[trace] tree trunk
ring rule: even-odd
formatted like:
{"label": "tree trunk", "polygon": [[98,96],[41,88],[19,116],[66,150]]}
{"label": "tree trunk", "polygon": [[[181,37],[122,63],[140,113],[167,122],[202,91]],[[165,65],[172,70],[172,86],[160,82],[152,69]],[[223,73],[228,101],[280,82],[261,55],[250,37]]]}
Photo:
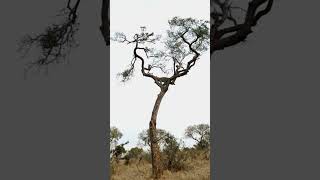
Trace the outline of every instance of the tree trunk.
{"label": "tree trunk", "polygon": [[101,16],[101,21],[100,30],[104,39],[106,46],[109,46],[110,44],[110,25],[109,14],[110,0],[104,0],[102,1]]}
{"label": "tree trunk", "polygon": [[167,90],[161,90],[161,91],[158,95],[153,109],[151,119],[149,125],[149,133],[151,145],[152,166],[152,172],[154,179],[159,179],[163,173],[163,167],[161,159],[160,149],[157,140],[157,131],[156,126],[157,116],[161,101]]}

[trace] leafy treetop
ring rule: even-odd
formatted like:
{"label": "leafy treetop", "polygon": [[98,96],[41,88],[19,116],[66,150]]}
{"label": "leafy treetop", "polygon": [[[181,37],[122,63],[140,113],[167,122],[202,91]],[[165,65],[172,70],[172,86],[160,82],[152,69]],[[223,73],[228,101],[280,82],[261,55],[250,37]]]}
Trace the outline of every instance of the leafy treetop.
{"label": "leafy treetop", "polygon": [[[121,43],[134,44],[133,57],[128,69],[125,70],[119,74],[124,82],[128,81],[133,75],[137,61],[137,60],[141,60],[141,71],[143,76],[152,78],[161,89],[166,89],[170,85],[174,85],[177,78],[186,75],[195,64],[201,54],[202,53],[208,50],[209,44],[209,21],[199,20],[191,18],[185,18],[175,17],[168,21],[170,27],[165,36],[164,40],[160,35],[156,35],[152,32],[147,32],[145,27],[141,27],[140,33],[136,33],[130,40],[124,33],[117,32],[112,39],[113,40]],[[157,44],[162,38],[162,43],[163,43],[161,47]],[[139,54],[142,50],[143,55]]]}

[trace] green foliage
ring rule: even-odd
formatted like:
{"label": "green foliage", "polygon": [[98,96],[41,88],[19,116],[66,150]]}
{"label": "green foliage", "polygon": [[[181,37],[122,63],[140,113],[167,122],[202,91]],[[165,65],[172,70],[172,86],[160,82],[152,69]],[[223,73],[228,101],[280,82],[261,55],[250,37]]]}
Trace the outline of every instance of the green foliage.
{"label": "green foliage", "polygon": [[149,163],[152,163],[152,159],[151,152],[150,150],[146,151],[142,151],[144,152],[141,154],[142,159],[143,159]]}
{"label": "green foliage", "polygon": [[177,138],[176,138],[172,135],[168,134],[166,138],[165,137],[165,142],[163,150],[164,160],[163,158],[164,167],[169,170],[172,171],[179,171],[185,169],[186,166],[185,161],[187,160],[187,156],[185,152],[183,151],[181,151],[182,142],[178,142]]}
{"label": "green foliage", "polygon": [[135,148],[131,148],[125,156],[124,159],[126,160],[125,163],[127,166],[129,163],[131,158],[132,159],[138,159],[142,154],[143,153],[143,149],[142,148],[134,147]]}
{"label": "green foliage", "polygon": [[195,146],[195,148],[200,149],[208,149],[210,146],[210,128],[208,124],[200,124],[196,125],[188,126],[185,131],[185,136],[188,138],[190,138],[196,141],[197,143]]}
{"label": "green foliage", "polygon": [[192,147],[191,148],[189,147],[184,147],[182,150],[183,152],[187,154],[188,157],[192,159],[196,159],[198,155],[197,151],[198,152],[196,148]]}
{"label": "green foliage", "polygon": [[199,158],[202,159],[207,159],[207,161],[210,157],[210,150],[208,149],[201,149],[194,147],[188,148],[190,147],[186,147],[182,149],[182,150],[188,158],[192,160],[199,159]]}
{"label": "green foliage", "polygon": [[[144,76],[155,78],[153,76],[162,77],[169,77],[172,73],[171,77],[175,79],[186,74],[185,72],[180,70],[189,71],[194,64],[200,54],[208,50],[209,46],[209,21],[193,19],[194,18],[185,18],[175,17],[168,21],[170,27],[165,36],[160,41],[161,35],[156,35],[152,32],[147,32],[145,27],[141,27],[140,33],[134,34],[132,38],[128,38],[124,33],[116,32],[112,40],[122,43],[135,44],[135,47],[133,53],[133,58],[128,68],[118,74],[118,76],[122,78],[121,82],[126,82],[133,76],[135,65],[137,59],[141,60],[143,64],[141,71]],[[189,57],[192,55],[195,59]],[[159,45],[159,41],[163,46]],[[178,74],[180,76],[173,76]]]}
{"label": "green foliage", "polygon": [[125,150],[124,145],[128,144],[129,142],[127,141],[126,143],[122,143],[122,144],[116,146],[115,149],[111,150],[112,158],[113,159],[117,160],[115,161],[118,162],[121,156],[126,153],[126,148]]}
{"label": "green foliage", "polygon": [[[151,143],[150,145],[149,129],[145,130],[144,130],[138,134],[138,138],[140,142],[140,144],[144,145],[145,146],[149,146],[150,148]],[[158,129],[156,130],[157,132],[157,141],[159,145],[160,146],[161,146],[165,143],[165,139],[169,133],[169,132],[166,131],[162,129]]]}
{"label": "green foliage", "polygon": [[[175,172],[188,169],[191,161],[198,159],[210,159],[209,146],[209,134],[210,130],[209,125],[205,124],[199,124],[197,125],[189,126],[186,130],[186,135],[191,136],[198,139],[197,143],[192,147],[184,147],[183,141],[180,140],[170,133],[162,129],[157,129],[158,135],[158,141],[161,145],[161,154],[163,166],[166,169],[170,171]],[[115,171],[119,164],[118,163],[120,159],[123,159],[125,165],[129,165],[134,163],[138,163],[142,160],[149,163],[152,163],[152,157],[150,151],[145,151],[141,148],[137,147],[134,147],[129,150],[124,147],[128,142],[118,145],[111,151],[112,155],[112,159],[111,163],[113,172]],[[139,133],[139,138],[141,142],[145,145],[150,145],[148,130],[145,130]],[[112,127],[111,132],[113,139],[118,140],[122,137],[122,133],[116,127]]]}
{"label": "green foliage", "polygon": [[211,146],[210,145],[209,139],[203,139],[199,141],[195,146],[196,149],[207,149]]}
{"label": "green foliage", "polygon": [[128,156],[131,158],[138,158],[140,154],[141,155],[143,153],[143,149],[142,148],[134,147],[133,149],[132,147],[128,153]]}
{"label": "green foliage", "polygon": [[113,142],[117,142],[123,135],[117,127],[111,127],[110,130],[110,143]]}
{"label": "green foliage", "polygon": [[[186,168],[185,162],[187,158],[187,154],[183,151],[181,150],[183,143],[182,141],[179,142],[176,137],[168,132],[162,129],[157,129],[157,136],[158,142],[162,149],[163,164],[165,168],[171,171],[178,171]],[[148,131],[149,133],[149,130],[145,130],[140,133],[139,132],[139,136],[140,142],[141,140],[144,145],[146,145],[150,146],[150,141]],[[144,159],[151,163],[151,154],[149,153],[144,153],[142,154],[143,159]]]}
{"label": "green foliage", "polygon": [[124,145],[128,144],[130,142],[128,142],[118,145],[118,141],[123,135],[117,127],[111,127],[110,130],[110,152],[112,160],[116,160],[117,163],[122,154],[126,153],[126,151],[124,147]]}
{"label": "green foliage", "polygon": [[170,30],[167,31],[166,47],[169,51],[170,55],[175,57],[179,59],[183,58],[190,53],[191,53],[187,43],[185,43],[182,36],[190,43],[197,39],[192,45],[192,48],[200,53],[206,51],[209,47],[209,38],[210,40],[209,31],[209,21],[198,20],[191,18],[185,18],[175,17],[171,20],[169,20]]}
{"label": "green foliage", "polygon": [[118,157],[122,154],[126,153],[126,151],[123,145],[117,145],[114,151],[115,156]]}

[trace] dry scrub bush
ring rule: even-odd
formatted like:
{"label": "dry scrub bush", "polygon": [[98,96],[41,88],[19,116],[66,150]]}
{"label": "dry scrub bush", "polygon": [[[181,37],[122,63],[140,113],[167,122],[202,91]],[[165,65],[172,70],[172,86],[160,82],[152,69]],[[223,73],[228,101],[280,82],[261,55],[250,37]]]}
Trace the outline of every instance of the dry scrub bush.
{"label": "dry scrub bush", "polygon": [[[210,180],[210,160],[206,159],[203,151],[196,150],[193,148],[184,148],[180,149],[180,153],[184,153],[184,157],[186,157],[186,161],[183,161],[185,167],[178,171],[170,170],[166,169],[163,175],[162,180]],[[151,180],[151,165],[150,156],[147,152],[143,152],[141,156],[142,158],[140,162],[139,159],[132,158],[127,166],[124,160],[120,160],[118,164],[114,164],[115,171],[112,175],[111,180]],[[193,154],[196,156],[192,157],[189,155]],[[169,162],[164,159],[163,160],[165,162]]]}

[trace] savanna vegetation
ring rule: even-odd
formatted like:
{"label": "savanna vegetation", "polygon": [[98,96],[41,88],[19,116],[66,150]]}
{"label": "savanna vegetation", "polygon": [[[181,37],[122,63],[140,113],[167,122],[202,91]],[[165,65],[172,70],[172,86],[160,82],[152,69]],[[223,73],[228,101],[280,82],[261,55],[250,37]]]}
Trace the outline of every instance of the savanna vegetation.
{"label": "savanna vegetation", "polygon": [[[206,180],[210,179],[210,126],[205,124],[188,126],[185,130],[185,137],[181,139],[176,137],[168,131],[161,129],[157,129],[157,141],[160,147],[160,152],[162,157],[161,162],[164,172],[160,179],[177,180]],[[150,148],[151,145],[148,133],[149,129],[144,130],[137,135],[139,140],[139,141],[136,147],[126,148],[126,145],[130,142],[118,143],[123,135],[117,127],[111,127],[110,136],[110,167],[111,180],[128,180],[126,179],[145,180],[152,179],[152,158]],[[184,139],[190,139],[194,142],[192,147],[187,147],[185,144]]]}

